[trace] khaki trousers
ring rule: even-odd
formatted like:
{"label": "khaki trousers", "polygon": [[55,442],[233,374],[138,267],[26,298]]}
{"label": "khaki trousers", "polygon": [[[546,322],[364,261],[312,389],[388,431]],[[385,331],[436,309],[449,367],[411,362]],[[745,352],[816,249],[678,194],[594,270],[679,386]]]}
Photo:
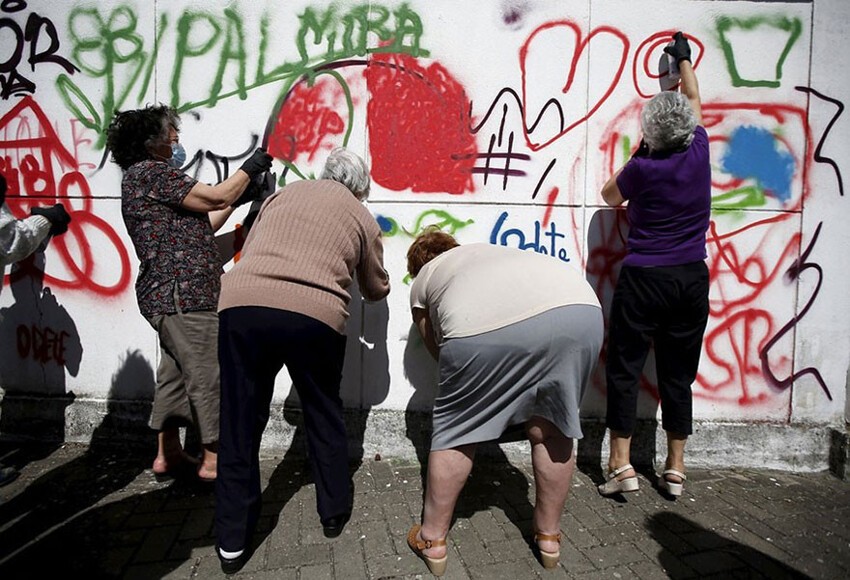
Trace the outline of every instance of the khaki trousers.
{"label": "khaki trousers", "polygon": [[218,338],[218,314],[213,311],[199,311],[153,316],[147,320],[157,332],[160,340],[160,361],[157,371],[157,381],[150,423],[150,427],[158,431],[171,427],[192,424],[197,425],[202,444],[211,444],[218,441],[219,427],[220,376],[217,352]]}

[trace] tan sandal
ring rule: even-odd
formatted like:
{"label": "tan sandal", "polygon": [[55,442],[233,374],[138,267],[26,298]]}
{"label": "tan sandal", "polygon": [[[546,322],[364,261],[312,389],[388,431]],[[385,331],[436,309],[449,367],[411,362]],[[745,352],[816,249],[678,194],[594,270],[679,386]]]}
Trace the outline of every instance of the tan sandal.
{"label": "tan sandal", "polygon": [[555,568],[559,564],[560,556],[560,551],[548,552],[539,548],[539,540],[557,542],[560,546],[561,540],[561,533],[553,535],[551,534],[544,534],[539,532],[535,532],[533,538],[540,554],[540,561],[544,568],[549,569]]}
{"label": "tan sandal", "polygon": [[446,545],[446,538],[432,540],[416,539],[421,530],[421,524],[415,524],[410,530],[407,537],[407,543],[414,553],[425,562],[430,572],[436,576],[441,576],[445,574],[447,563],[447,554],[441,558],[432,558],[425,555],[423,550]]}

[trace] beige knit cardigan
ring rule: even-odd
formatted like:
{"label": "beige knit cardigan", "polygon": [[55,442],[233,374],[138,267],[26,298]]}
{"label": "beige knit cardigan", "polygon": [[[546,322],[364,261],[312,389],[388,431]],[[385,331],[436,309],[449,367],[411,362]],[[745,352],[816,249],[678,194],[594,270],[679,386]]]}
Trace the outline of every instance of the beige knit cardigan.
{"label": "beige knit cardigan", "polygon": [[371,214],[345,186],[331,180],[305,180],[289,184],[277,192],[265,202],[247,238],[239,260],[223,277],[218,311],[241,306],[260,306],[300,313],[321,321],[342,334],[345,329],[350,298],[349,288],[356,272],[360,293],[365,299],[373,301],[383,299],[390,291],[388,275],[383,265],[383,251],[380,228]]}

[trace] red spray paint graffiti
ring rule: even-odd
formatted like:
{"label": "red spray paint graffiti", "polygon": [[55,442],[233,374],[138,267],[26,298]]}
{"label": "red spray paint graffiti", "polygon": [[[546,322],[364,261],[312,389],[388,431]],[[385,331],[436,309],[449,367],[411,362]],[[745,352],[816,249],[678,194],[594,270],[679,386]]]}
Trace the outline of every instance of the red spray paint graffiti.
{"label": "red spray paint graffiti", "polygon": [[[661,55],[661,50],[670,41],[676,30],[671,29],[657,32],[646,39],[637,47],[632,64],[632,72],[635,90],[642,98],[651,98],[658,90],[658,81],[663,75],[658,72],[658,61],[654,59]],[[697,38],[689,34],[687,37],[693,49],[693,64],[694,70],[698,68],[704,53],[704,44]],[[653,82],[651,90],[644,90],[639,81],[641,77]]]}
{"label": "red spray paint graffiti", "polygon": [[[579,25],[571,21],[556,21],[547,23],[537,28],[528,38],[520,50],[520,63],[522,75],[522,96],[525,136],[529,148],[536,151],[547,146],[590,118],[609,97],[620,80],[625,67],[629,46],[629,41],[625,34],[615,28],[608,26],[602,26],[592,30],[585,38]],[[541,35],[553,31],[566,31],[574,38],[575,46],[566,71],[566,81],[561,91],[565,96],[572,90],[586,90],[582,87],[575,88],[574,83],[580,60],[592,43],[597,44],[607,36],[622,46],[619,61],[606,56],[605,63],[607,71],[600,71],[602,84],[608,79],[604,89],[596,98],[586,106],[587,112],[578,119],[570,119],[568,110],[566,116],[559,102],[554,98],[547,100],[534,121],[529,123],[529,87],[535,83],[534,79],[529,79],[530,54],[533,50],[535,43]],[[550,106],[556,107],[561,122],[556,134],[532,138],[532,134]],[[544,74],[553,74],[548,68]]]}
{"label": "red spray paint graffiti", "polygon": [[[0,119],[0,169],[10,185],[6,202],[14,216],[27,217],[31,208],[42,204],[65,203],[73,220],[67,233],[51,241],[51,246],[58,254],[65,270],[71,274],[70,278],[60,278],[45,274],[44,281],[54,287],[87,291],[102,296],[114,296],[124,291],[130,283],[131,271],[129,255],[120,238],[110,224],[93,213],[93,202],[89,185],[76,160],[62,143],[43,111],[31,97],[25,97]],[[118,279],[111,283],[103,282],[89,240],[95,236],[106,238],[106,246],[98,248],[99,259],[111,260],[120,265]],[[81,199],[82,208],[72,208],[71,202]],[[23,268],[15,275],[27,275]]]}
{"label": "red spray paint graffiti", "polygon": [[32,325],[19,325],[16,331],[18,353],[22,360],[31,356],[33,360],[43,364],[52,360],[61,366],[65,366],[66,341],[70,334],[63,330],[55,330],[49,327],[42,328],[32,323]]}
{"label": "red spray paint graffiti", "polygon": [[[764,382],[761,370],[760,353],[775,331],[776,324],[773,314],[759,307],[760,300],[769,289],[779,282],[780,274],[794,258],[799,249],[800,233],[796,232],[786,240],[778,256],[775,249],[768,250],[770,240],[781,239],[786,233],[781,226],[794,214],[781,214],[771,218],[754,222],[736,230],[719,234],[715,221],[711,223],[708,235],[709,270],[712,283],[709,327],[704,338],[704,366],[712,369],[711,380],[704,374],[699,374],[696,382],[703,389],[695,392],[698,397],[731,401],[743,406],[759,403],[767,400],[769,392],[763,389]],[[790,366],[790,357],[784,357],[776,363],[780,367]],[[754,239],[758,241],[754,248],[750,245]]]}
{"label": "red spray paint graffiti", "polygon": [[321,148],[330,149],[334,146],[330,137],[342,134],[345,129],[345,122],[337,111],[345,108],[343,89],[329,77],[322,77],[310,86],[306,82],[297,84],[290,93],[278,113],[273,130],[268,137],[268,151],[272,156],[286,161],[295,162],[306,156],[306,161],[313,161],[315,155]]}
{"label": "red spray paint graffiti", "polygon": [[370,96],[367,121],[372,163],[372,176],[375,182],[390,190],[399,191],[410,189],[415,192],[435,192],[457,194],[475,191],[471,173],[476,161],[477,147],[469,128],[468,100],[461,84],[439,63],[434,63],[426,68],[416,59],[407,55],[375,54],[365,73]]}
{"label": "red spray paint graffiti", "polygon": [[478,155],[474,136],[469,127],[468,101],[462,86],[439,62],[426,67],[409,54],[374,54],[369,61],[351,60],[331,63],[313,71],[314,75],[333,72],[334,80],[326,77],[315,80],[315,76],[302,78],[286,95],[274,116],[267,138],[269,152],[275,157],[289,162],[312,161],[320,150],[344,144],[351,129],[356,92],[350,88],[359,79],[339,77],[339,71],[349,67],[365,67],[362,77],[369,95],[366,116],[371,158],[371,176],[375,182],[390,190],[458,194],[474,191],[472,176]]}

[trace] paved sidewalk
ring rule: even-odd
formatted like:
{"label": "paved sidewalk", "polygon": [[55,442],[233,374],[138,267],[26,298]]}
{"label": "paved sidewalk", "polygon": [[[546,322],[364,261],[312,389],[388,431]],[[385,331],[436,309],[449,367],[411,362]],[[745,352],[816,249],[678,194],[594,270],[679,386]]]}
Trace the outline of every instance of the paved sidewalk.
{"label": "paved sidewalk", "polygon": [[[663,498],[652,486],[651,474],[641,474],[641,490],[618,500],[600,498],[594,489],[602,472],[584,469],[577,473],[563,518],[562,566],[552,571],[544,570],[533,557],[528,542],[534,492],[529,464],[513,464],[497,451],[479,458],[459,503],[456,522],[451,532],[447,579],[600,578],[850,578],[850,485],[826,473],[801,475],[750,470],[690,471],[684,496],[675,502]],[[0,489],[0,579],[41,578],[50,573],[91,578],[222,578],[212,545],[213,496],[211,486],[198,483],[157,483],[149,470],[150,453],[67,444],[57,448],[0,446],[0,461],[24,467],[20,479]],[[406,548],[405,534],[421,510],[420,466],[366,458],[355,471],[356,498],[354,516],[339,539],[325,539],[315,511],[315,492],[302,457],[289,454],[263,460],[264,506],[256,553],[237,578],[273,578],[282,580],[411,578],[430,577],[424,565]]]}

